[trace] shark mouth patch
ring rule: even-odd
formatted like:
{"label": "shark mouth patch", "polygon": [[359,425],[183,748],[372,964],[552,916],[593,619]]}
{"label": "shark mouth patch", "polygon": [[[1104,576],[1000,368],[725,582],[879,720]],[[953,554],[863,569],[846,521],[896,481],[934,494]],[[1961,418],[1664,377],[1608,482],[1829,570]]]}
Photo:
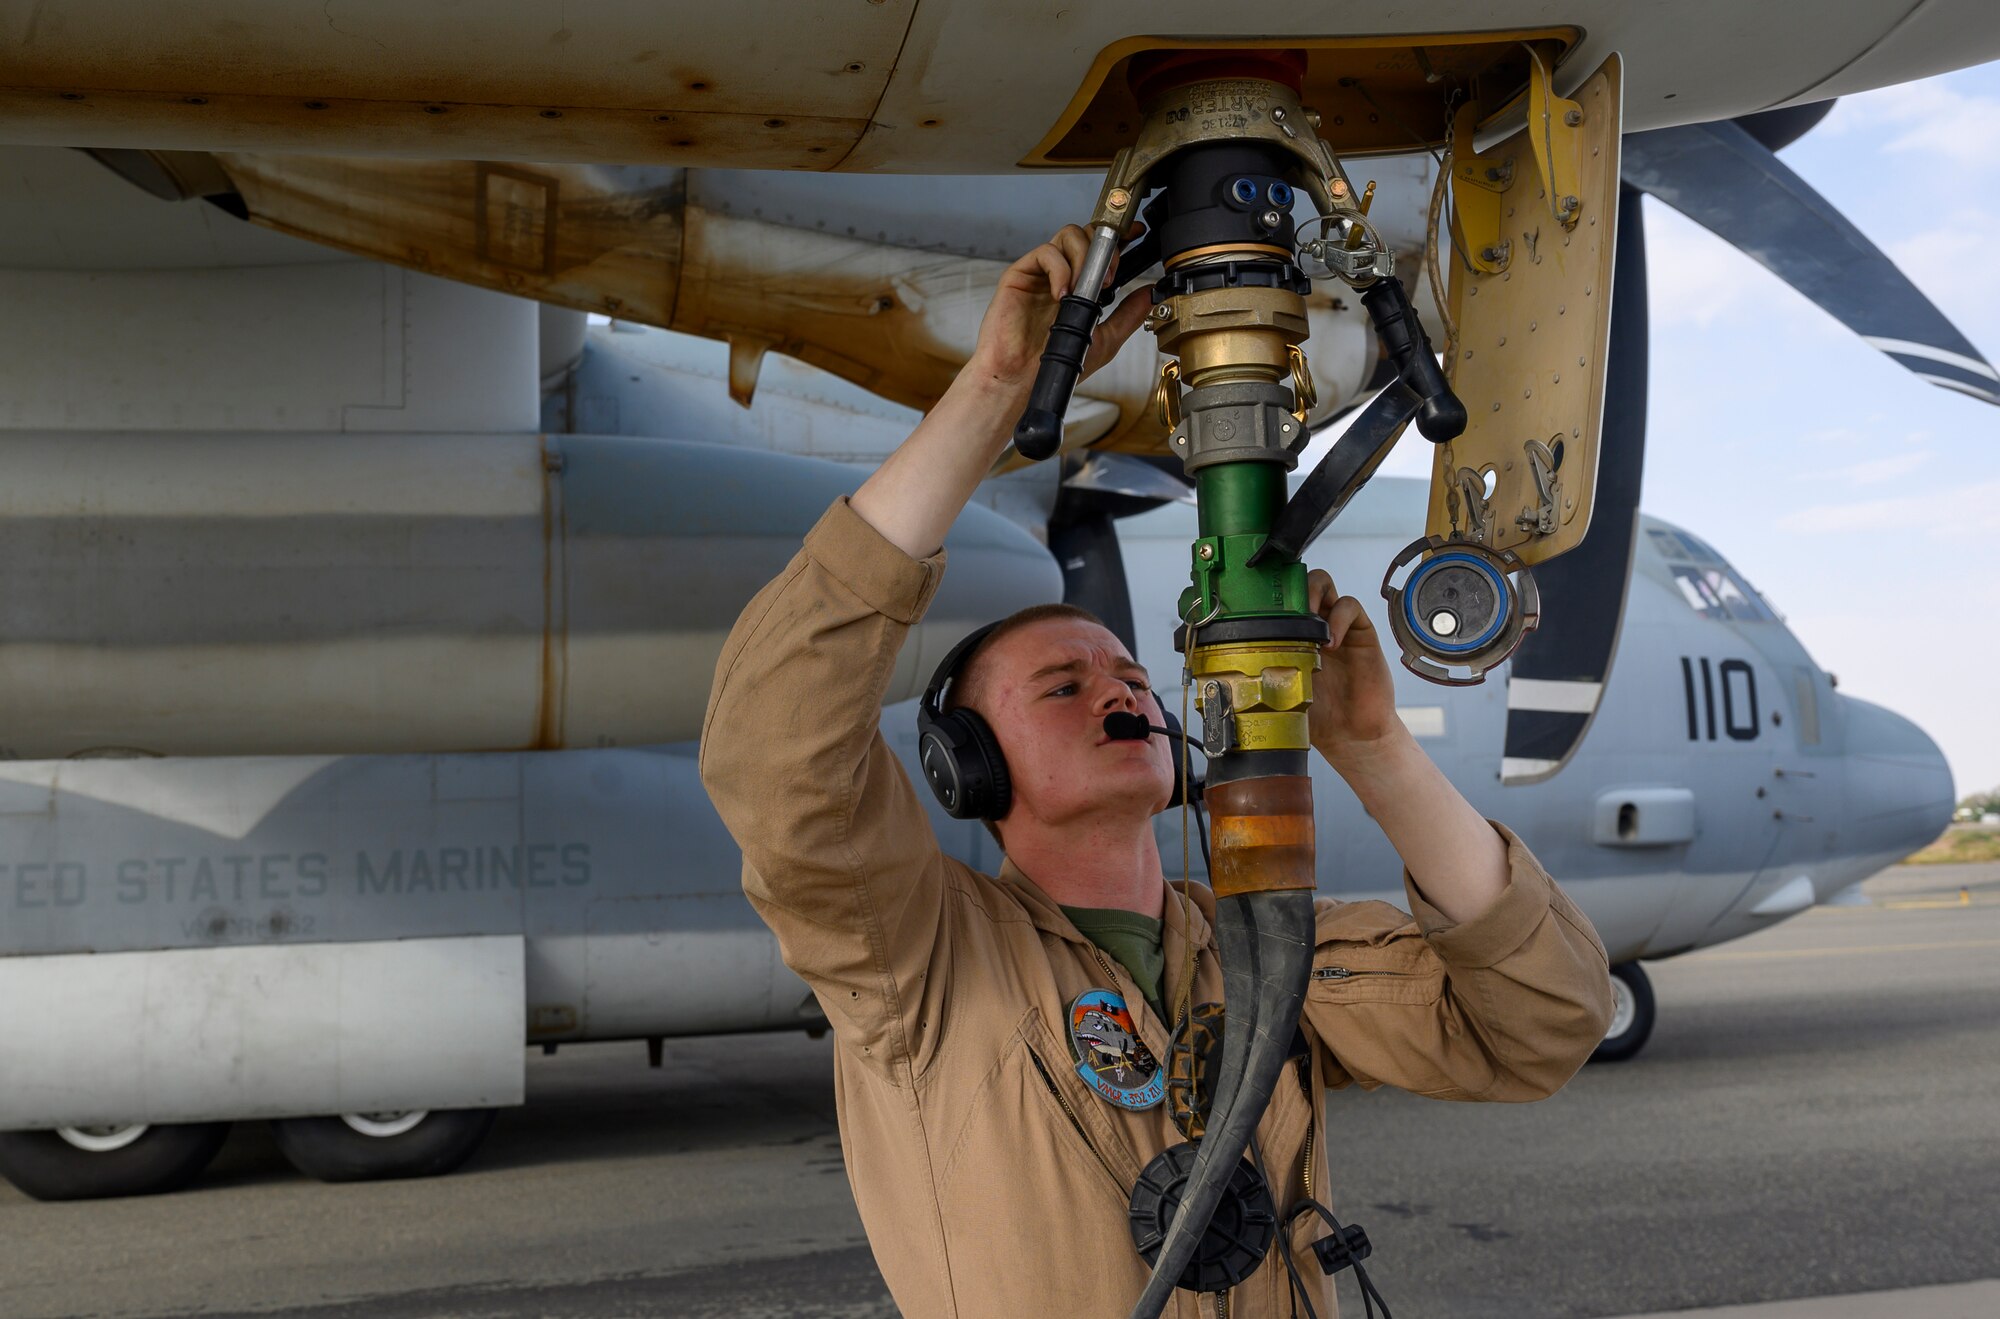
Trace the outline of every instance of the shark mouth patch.
{"label": "shark mouth patch", "polygon": [[1083,992],[1071,1005],[1068,1015],[1069,1035],[1076,1058],[1076,1071],[1102,1100],[1117,1106],[1138,1112],[1161,1104],[1165,1093],[1165,1072],[1140,1038],[1125,1000],[1113,990],[1094,988]]}

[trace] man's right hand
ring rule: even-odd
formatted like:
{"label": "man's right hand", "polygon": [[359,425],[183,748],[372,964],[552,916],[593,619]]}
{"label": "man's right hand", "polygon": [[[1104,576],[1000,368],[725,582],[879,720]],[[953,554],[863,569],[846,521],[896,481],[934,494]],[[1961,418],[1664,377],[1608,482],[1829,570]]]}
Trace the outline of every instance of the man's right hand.
{"label": "man's right hand", "polygon": [[[1024,394],[1032,384],[1062,297],[1068,294],[1087,251],[1089,239],[1083,228],[1068,224],[1051,239],[1018,259],[1004,272],[983,319],[972,358],[967,367],[997,384],[1016,385]],[[1112,358],[1143,322],[1150,305],[1149,289],[1141,288],[1128,295],[1097,328],[1081,374],[1085,378]]]}
{"label": "man's right hand", "polygon": [[[862,518],[905,553],[921,558],[936,552],[949,528],[1007,444],[1031,390],[1061,297],[1068,292],[1088,247],[1084,230],[1070,225],[1008,267],[985,314],[971,360],[909,438],[866,480],[851,505]],[[1112,357],[1143,321],[1150,301],[1146,289],[1134,292],[1097,328],[1082,372],[1085,377]]]}

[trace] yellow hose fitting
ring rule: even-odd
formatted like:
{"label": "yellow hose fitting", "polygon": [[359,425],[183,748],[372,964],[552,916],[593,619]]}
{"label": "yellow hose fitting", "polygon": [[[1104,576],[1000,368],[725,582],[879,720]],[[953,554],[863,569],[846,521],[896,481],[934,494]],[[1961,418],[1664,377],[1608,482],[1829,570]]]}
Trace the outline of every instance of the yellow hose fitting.
{"label": "yellow hose fitting", "polygon": [[[1317,648],[1294,641],[1228,643],[1195,648],[1190,664],[1198,704],[1204,719],[1205,741],[1212,752],[1302,750],[1309,748],[1308,712],[1312,697],[1312,675],[1321,662]],[[1231,733],[1226,741],[1206,735],[1216,720],[1228,721]]]}

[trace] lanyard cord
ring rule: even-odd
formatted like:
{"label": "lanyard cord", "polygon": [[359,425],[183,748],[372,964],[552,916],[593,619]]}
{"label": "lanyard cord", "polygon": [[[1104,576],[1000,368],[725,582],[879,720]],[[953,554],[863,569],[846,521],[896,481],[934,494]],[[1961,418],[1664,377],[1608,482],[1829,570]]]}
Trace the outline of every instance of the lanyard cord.
{"label": "lanyard cord", "polygon": [[[1316,1212],[1333,1230],[1334,1237],[1344,1236],[1346,1229],[1327,1207],[1317,1201],[1302,1199],[1291,1206],[1281,1218],[1279,1232],[1281,1247],[1289,1238],[1291,1226],[1300,1216]],[[1366,1319],[1373,1319],[1379,1306],[1382,1319],[1392,1319],[1389,1308],[1359,1259],[1350,1258],[1346,1263],[1352,1270],[1361,1293]],[[1311,1319],[1317,1319],[1309,1294],[1287,1249],[1284,1257],[1298,1294],[1305,1302],[1307,1312]]]}
{"label": "lanyard cord", "polygon": [[[1194,800],[1195,791],[1191,768],[1189,740],[1187,736],[1192,679],[1188,657],[1184,654],[1181,676],[1181,736],[1178,740],[1181,792],[1180,815],[1183,861],[1183,882],[1179,893],[1186,950],[1184,971],[1174,1007],[1173,1033],[1176,1037],[1188,1021],[1196,966],[1196,953],[1192,923],[1192,903],[1188,891],[1191,885],[1191,856],[1188,820],[1190,805],[1194,804],[1206,866],[1208,853],[1205,817]],[[1192,649],[1193,628],[1187,630],[1189,654]]]}

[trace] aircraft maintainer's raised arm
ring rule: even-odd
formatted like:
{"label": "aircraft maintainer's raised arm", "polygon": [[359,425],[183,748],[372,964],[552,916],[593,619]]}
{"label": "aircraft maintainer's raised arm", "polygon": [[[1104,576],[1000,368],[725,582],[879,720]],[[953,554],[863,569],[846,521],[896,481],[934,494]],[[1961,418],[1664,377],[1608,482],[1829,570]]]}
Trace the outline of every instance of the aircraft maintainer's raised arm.
{"label": "aircraft maintainer's raised arm", "polygon": [[726,642],[716,674],[701,744],[700,767],[704,786],[744,854],[744,891],[777,936],[785,962],[807,980],[855,1057],[893,1067],[910,1057],[915,1009],[909,995],[929,964],[941,900],[943,856],[910,781],[879,731],[881,699],[905,636],[936,592],[944,567],[943,551],[918,560],[897,549],[842,500],[831,507],[787,568],[752,600]]}

